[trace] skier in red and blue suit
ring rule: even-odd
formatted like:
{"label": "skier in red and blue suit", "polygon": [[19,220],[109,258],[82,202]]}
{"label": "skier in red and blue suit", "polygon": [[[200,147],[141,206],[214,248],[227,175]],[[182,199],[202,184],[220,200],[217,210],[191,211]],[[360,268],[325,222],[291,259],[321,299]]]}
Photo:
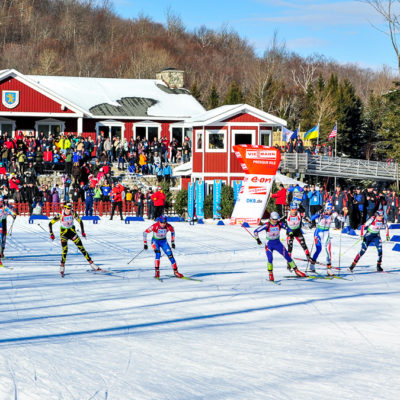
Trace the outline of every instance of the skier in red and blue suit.
{"label": "skier in red and blue suit", "polygon": [[160,274],[159,269],[160,265],[161,249],[162,249],[169,259],[171,263],[172,267],[174,271],[174,275],[178,278],[182,278],[184,276],[178,272],[177,265],[175,260],[170,246],[166,238],[168,232],[171,232],[171,245],[175,250],[175,232],[173,226],[168,223],[166,216],[163,215],[157,218],[157,222],[155,223],[145,230],[143,234],[144,248],[146,250],[148,249],[147,238],[147,234],[152,232],[153,236],[151,241],[153,249],[155,253],[155,278],[159,278]]}
{"label": "skier in red and blue suit", "polygon": [[361,238],[363,239],[361,249],[355,258],[349,269],[352,272],[360,258],[363,256],[367,249],[372,243],[376,246],[378,253],[377,267],[377,271],[382,272],[383,270],[381,266],[382,260],[382,241],[380,235],[380,230],[386,229],[386,240],[390,242],[389,229],[386,221],[384,218],[384,213],[381,209],[376,212],[376,214],[367,220],[365,224],[361,228]]}
{"label": "skier in red and blue suit", "polygon": [[274,282],[273,267],[273,251],[276,251],[282,255],[286,260],[288,264],[300,278],[306,275],[301,271],[299,270],[292,259],[287,250],[283,245],[280,240],[280,233],[281,229],[285,227],[284,223],[279,221],[280,215],[276,212],[272,212],[268,221],[263,225],[255,229],[254,233],[254,237],[259,245],[263,244],[262,243],[259,237],[259,233],[265,230],[266,232],[266,237],[267,241],[265,245],[265,249],[268,261],[267,263],[267,267],[269,274],[269,280]]}

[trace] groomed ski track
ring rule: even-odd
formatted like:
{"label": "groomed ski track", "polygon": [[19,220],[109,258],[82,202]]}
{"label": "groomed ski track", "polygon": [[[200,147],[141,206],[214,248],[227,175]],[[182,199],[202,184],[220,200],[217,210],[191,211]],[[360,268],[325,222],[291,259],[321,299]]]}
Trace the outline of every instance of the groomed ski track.
{"label": "groomed ski track", "polygon": [[[142,232],[151,222],[125,224],[121,221],[102,221],[97,225],[85,223],[87,238],[82,242],[97,265],[114,272],[110,275],[87,272],[88,264],[70,241],[65,278],[61,279],[58,272],[61,251],[56,224],[56,241],[52,242],[37,223],[29,225],[26,217],[18,217],[7,243],[5,264],[13,270],[0,268],[0,400],[62,400],[251,399],[397,399],[400,392],[400,254],[391,251],[393,244],[384,244],[383,267],[391,273],[375,273],[376,248],[369,248],[349,280],[337,279],[328,280],[284,279],[288,274],[285,261],[275,252],[274,272],[281,285],[273,285],[266,280],[266,257],[263,249],[240,227],[175,223],[177,248],[174,252],[180,271],[189,277],[198,278],[201,282],[170,278],[159,282],[153,278],[153,251],[144,252],[128,266],[128,261],[142,249]],[[339,265],[339,232],[332,231],[333,265]],[[360,248],[359,244],[341,256],[341,267],[348,266]],[[161,258],[161,277],[172,275],[168,257]],[[342,252],[346,251],[357,239],[343,234],[341,242]],[[311,248],[312,232],[305,229],[306,244]],[[303,257],[301,247],[295,242],[294,256]],[[307,263],[296,261],[300,269],[305,270]],[[325,274],[323,267],[317,265],[317,271]],[[47,222],[41,221],[42,227],[47,230]],[[326,261],[323,249],[320,260]],[[341,274],[349,274],[343,267]]]}

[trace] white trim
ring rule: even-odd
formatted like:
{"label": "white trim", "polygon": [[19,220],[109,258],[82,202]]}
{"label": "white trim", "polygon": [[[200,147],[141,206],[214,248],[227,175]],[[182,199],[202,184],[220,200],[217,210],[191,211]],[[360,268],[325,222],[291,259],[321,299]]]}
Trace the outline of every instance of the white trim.
{"label": "white trim", "polygon": [[33,117],[48,117],[50,116],[60,118],[71,118],[84,117],[84,115],[82,114],[74,114],[68,113],[70,114],[52,113],[47,113],[27,112],[15,112],[9,111],[11,112],[0,112],[0,116],[9,116],[20,117],[18,116],[24,117],[28,117],[26,116]]}
{"label": "white trim", "polygon": [[133,137],[136,141],[137,136],[136,129],[139,127],[144,128],[142,127],[146,128],[146,138],[148,141],[148,128],[157,128],[157,141],[160,137],[160,136],[162,129],[162,124],[151,120],[150,121],[140,122],[133,124]]}
{"label": "white trim", "polygon": [[245,173],[221,173],[215,172],[213,173],[209,172],[205,173],[205,172],[194,173],[192,172],[191,174],[192,178],[209,177],[215,177],[213,176],[222,177],[244,177],[245,175]]}
{"label": "white trim", "polygon": [[[14,120],[12,120],[5,118],[0,117],[0,125],[4,124],[8,124],[12,125],[12,129],[11,136],[12,138],[15,137],[15,133],[16,123]],[[4,133],[1,126],[0,130],[2,135]]]}
{"label": "white trim", "polygon": [[263,130],[262,127],[260,127],[258,137],[258,144],[262,144],[261,137],[262,132],[265,131],[269,132],[269,141],[268,145],[271,146],[272,146],[273,136],[273,129],[265,129],[265,126]]}
{"label": "white trim", "polygon": [[233,147],[236,143],[234,143],[234,140],[233,140],[236,134],[250,134],[252,137],[251,141],[253,142],[250,144],[255,145],[256,143],[256,130],[246,130],[234,129],[232,130],[231,131],[232,142],[231,145],[231,150],[232,154],[234,152]]}
{"label": "white trim", "polygon": [[[202,153],[204,148],[204,133],[203,129],[198,129],[194,131],[194,137],[193,141],[194,147],[194,152]],[[197,145],[197,134],[201,134],[202,136],[202,146],[200,150]]]}
{"label": "white trim", "polygon": [[[61,126],[60,133],[61,134],[65,132],[65,122],[51,118],[46,118],[48,119],[39,120],[35,121],[34,129],[37,134],[40,134],[38,127],[40,125],[47,125],[51,126],[55,125],[59,125]],[[47,136],[45,137],[48,137],[49,133],[47,131]]]}
{"label": "white trim", "polygon": [[[207,153],[226,153],[227,148],[228,134],[227,130],[223,129],[220,130],[206,130],[205,133],[206,133],[205,140],[205,149]],[[223,134],[224,136],[224,141],[223,139],[224,147],[221,149],[210,149],[209,146],[209,138],[210,134]]]}
{"label": "white trim", "polygon": [[9,69],[4,71],[0,76],[0,81],[9,76],[12,76],[13,78],[30,87],[36,91],[49,98],[59,104],[67,106],[70,110],[79,113],[91,115],[89,111],[83,109],[66,99],[61,97],[50,90],[41,86],[40,83],[35,82],[26,76],[14,69]]}
{"label": "white trim", "polygon": [[[121,140],[126,137],[125,136],[125,123],[118,121],[107,119],[109,120],[98,121],[95,126],[96,132],[96,139],[99,135],[99,130],[102,126],[110,128],[113,127],[120,127],[121,129],[121,136],[120,140]],[[110,140],[112,139],[111,134],[111,128],[110,130],[110,134],[109,136]]]}
{"label": "white trim", "polygon": [[81,117],[80,116],[77,120],[77,135],[79,135],[83,133],[83,118]]}

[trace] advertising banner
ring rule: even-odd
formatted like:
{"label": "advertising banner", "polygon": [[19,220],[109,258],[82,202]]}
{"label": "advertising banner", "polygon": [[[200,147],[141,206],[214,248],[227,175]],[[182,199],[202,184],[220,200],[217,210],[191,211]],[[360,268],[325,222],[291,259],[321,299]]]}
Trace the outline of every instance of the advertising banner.
{"label": "advertising banner", "polygon": [[259,224],[265,210],[275,176],[280,163],[281,155],[277,148],[259,145],[238,145],[233,147],[236,155],[245,173],[243,183],[240,189],[238,198],[235,204],[231,219],[231,224],[241,224],[245,222],[252,224]]}
{"label": "advertising banner", "polygon": [[194,219],[195,191],[195,184],[192,182],[190,182],[188,186],[188,215],[189,221],[192,221]]}
{"label": "advertising banner", "polygon": [[220,180],[214,180],[213,189],[213,219],[220,219],[221,217],[220,211],[221,205],[221,199],[222,181]]}
{"label": "advertising banner", "polygon": [[239,193],[240,190],[242,185],[242,181],[240,180],[234,180],[233,182],[234,198],[234,202],[236,203]]}
{"label": "advertising banner", "polygon": [[196,211],[197,219],[199,220],[203,220],[204,218],[204,182],[202,181],[197,181],[196,184]]}

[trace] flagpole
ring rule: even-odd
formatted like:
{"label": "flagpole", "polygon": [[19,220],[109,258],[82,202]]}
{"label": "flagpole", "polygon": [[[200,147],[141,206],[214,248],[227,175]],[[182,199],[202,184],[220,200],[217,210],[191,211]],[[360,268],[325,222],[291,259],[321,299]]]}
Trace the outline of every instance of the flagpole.
{"label": "flagpole", "polygon": [[337,133],[338,135],[337,120],[336,122],[336,129],[335,144],[335,157],[337,157]]}
{"label": "flagpole", "polygon": [[319,143],[319,123],[317,126],[318,131],[317,142],[317,146]]}

